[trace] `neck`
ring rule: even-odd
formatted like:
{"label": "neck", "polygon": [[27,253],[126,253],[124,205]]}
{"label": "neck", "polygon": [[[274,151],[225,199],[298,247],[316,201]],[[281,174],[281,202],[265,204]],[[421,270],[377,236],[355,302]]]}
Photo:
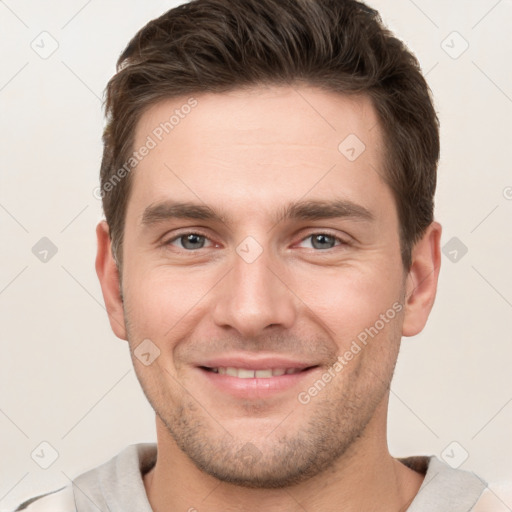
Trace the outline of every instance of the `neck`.
{"label": "neck", "polygon": [[206,510],[213,512],[228,510],[250,512],[264,510],[271,512],[315,510],[319,511],[336,509],[344,512],[377,511],[405,511],[416,495],[425,476],[410,469],[392,457],[387,449],[385,424],[372,420],[357,441],[327,470],[300,484],[281,489],[253,489],[222,482],[198,469],[178,447],[161,421],[157,417],[158,456],[154,468],[144,476],[144,483],[151,507],[156,512],[169,512],[173,510]]}

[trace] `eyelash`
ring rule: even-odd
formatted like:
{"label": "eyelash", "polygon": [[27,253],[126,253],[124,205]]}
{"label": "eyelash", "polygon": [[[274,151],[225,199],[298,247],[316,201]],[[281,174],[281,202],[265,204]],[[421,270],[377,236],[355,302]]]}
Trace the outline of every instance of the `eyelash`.
{"label": "eyelash", "polygon": [[[316,235],[325,235],[336,240],[334,241],[340,243],[331,248],[325,249],[319,249],[311,248],[317,252],[326,252],[340,246],[346,246],[350,245],[349,242],[336,235],[332,234],[327,231],[315,231],[317,232],[312,232],[300,240],[301,243],[310,238]],[[197,231],[187,231],[179,234],[168,240],[161,245],[166,246],[170,246],[174,242],[181,239],[183,237],[189,235],[197,235],[211,241],[207,234]],[[183,251],[190,253],[197,252],[202,249],[207,249],[210,247],[203,247],[199,249],[192,249],[178,248]]]}

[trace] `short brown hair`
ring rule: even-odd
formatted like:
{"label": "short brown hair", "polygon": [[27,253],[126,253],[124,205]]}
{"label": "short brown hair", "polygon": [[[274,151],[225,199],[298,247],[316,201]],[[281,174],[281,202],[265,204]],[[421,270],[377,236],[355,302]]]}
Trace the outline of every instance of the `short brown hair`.
{"label": "short brown hair", "polygon": [[[219,93],[251,86],[304,84],[343,94],[364,94],[371,98],[382,126],[386,149],[383,177],[393,192],[399,217],[402,260],[406,269],[410,269],[412,248],[433,220],[434,197],[439,150],[439,124],[430,91],[414,55],[383,24],[378,12],[355,0],[193,0],[170,10],[158,18],[151,21],[136,34],[118,59],[117,72],[107,84],[105,110],[107,121],[103,136],[104,148],[100,175],[102,191],[133,152],[135,127],[142,114],[151,106],[164,99],[186,95],[210,92]],[[123,234],[127,204],[131,188],[131,173],[101,194],[106,220],[109,225],[113,254],[121,271]]]}

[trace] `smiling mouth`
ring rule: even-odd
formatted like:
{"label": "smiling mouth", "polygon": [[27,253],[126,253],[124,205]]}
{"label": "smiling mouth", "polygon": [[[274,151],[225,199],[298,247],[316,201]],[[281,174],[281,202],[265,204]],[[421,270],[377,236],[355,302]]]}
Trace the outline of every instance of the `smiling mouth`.
{"label": "smiling mouth", "polygon": [[267,378],[278,377],[285,375],[291,375],[301,373],[316,368],[316,366],[312,366],[304,368],[276,368],[258,369],[254,370],[245,368],[227,367],[209,367],[201,366],[200,368],[209,372],[234,377],[241,379]]}

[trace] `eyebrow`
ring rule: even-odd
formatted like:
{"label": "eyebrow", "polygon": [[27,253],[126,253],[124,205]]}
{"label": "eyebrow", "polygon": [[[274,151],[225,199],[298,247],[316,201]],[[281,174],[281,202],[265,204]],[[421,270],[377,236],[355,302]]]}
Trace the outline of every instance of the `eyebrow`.
{"label": "eyebrow", "polygon": [[[345,199],[337,199],[333,200],[304,200],[290,203],[281,208],[274,219],[275,223],[287,220],[317,220],[337,218],[347,218],[365,221],[373,221],[375,217],[371,211],[361,205]],[[174,219],[190,219],[221,222],[227,225],[229,216],[223,211],[216,211],[207,205],[198,203],[177,201],[169,199],[149,206],[144,210],[141,222],[142,226],[147,227]]]}

